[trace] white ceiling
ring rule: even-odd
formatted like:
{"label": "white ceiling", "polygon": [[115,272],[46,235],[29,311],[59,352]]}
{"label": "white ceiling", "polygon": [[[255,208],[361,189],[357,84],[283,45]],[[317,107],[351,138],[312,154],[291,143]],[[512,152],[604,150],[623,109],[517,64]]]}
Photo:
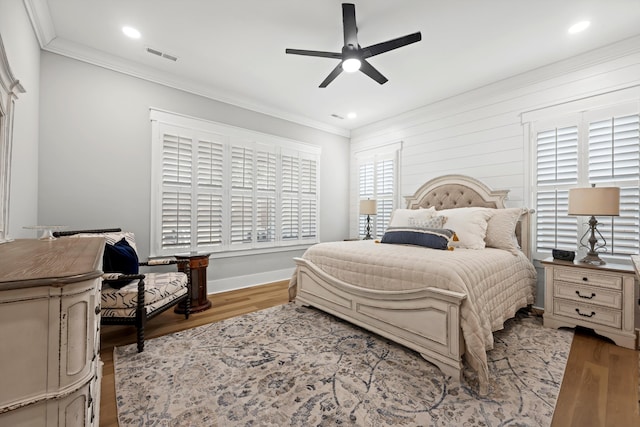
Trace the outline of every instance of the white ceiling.
{"label": "white ceiling", "polygon": [[[46,49],[147,78],[227,102],[322,128],[344,132],[475,88],[640,34],[640,0],[355,0],[359,43],[364,47],[418,31],[422,31],[422,41],[369,59],[370,63],[390,80],[382,86],[362,73],[343,73],[324,90],[317,87],[337,64],[338,60],[285,54],[285,48],[340,52],[343,43],[341,0],[26,0],[35,18],[41,44]],[[592,25],[583,33],[570,35],[566,32],[570,25],[586,18]],[[139,40],[127,39],[120,30],[125,24],[136,27],[143,35]],[[146,46],[179,57],[176,63],[147,53]],[[355,120],[345,118],[351,110],[359,114]]]}

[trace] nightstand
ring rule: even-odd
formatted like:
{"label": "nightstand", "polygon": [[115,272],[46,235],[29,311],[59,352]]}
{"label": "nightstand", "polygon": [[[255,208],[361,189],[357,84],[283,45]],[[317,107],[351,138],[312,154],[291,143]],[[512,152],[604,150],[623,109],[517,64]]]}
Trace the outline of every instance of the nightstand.
{"label": "nightstand", "polygon": [[552,328],[581,326],[592,329],[598,334],[610,338],[619,346],[635,349],[636,337],[634,326],[634,303],[635,273],[632,265],[610,264],[595,266],[575,262],[557,261],[552,258],[547,258],[541,262],[545,269],[545,301],[544,326]]}

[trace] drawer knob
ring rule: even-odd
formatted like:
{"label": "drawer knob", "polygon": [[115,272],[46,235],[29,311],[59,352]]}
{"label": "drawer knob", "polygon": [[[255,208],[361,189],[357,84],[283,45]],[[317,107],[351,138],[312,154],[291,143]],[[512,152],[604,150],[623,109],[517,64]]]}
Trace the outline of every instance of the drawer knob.
{"label": "drawer knob", "polygon": [[101,308],[100,306],[96,306],[95,309],[95,314],[97,315],[101,312]]}
{"label": "drawer knob", "polygon": [[577,289],[575,292],[580,298],[587,299],[593,299],[596,295],[595,293],[591,293],[591,295],[581,295],[579,291]]}
{"label": "drawer knob", "polygon": [[586,282],[587,280],[588,282],[588,278],[587,277],[583,277],[582,280]]}
{"label": "drawer knob", "polygon": [[591,314],[589,314],[581,313],[579,309],[577,308],[574,310],[581,316],[585,317],[589,317],[589,318],[593,317],[596,313],[592,311]]}

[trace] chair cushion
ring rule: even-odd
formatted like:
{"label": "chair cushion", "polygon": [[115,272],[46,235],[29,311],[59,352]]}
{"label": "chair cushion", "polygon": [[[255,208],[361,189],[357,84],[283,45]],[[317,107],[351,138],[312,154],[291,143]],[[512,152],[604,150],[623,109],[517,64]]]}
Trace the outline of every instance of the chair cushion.
{"label": "chair cushion", "polygon": [[[187,278],[186,274],[179,272],[167,272],[165,273],[146,273],[145,282],[145,310],[147,314],[187,293]],[[102,286],[101,301],[102,310],[101,315],[104,317],[135,317],[138,297],[137,286],[137,279],[119,289],[116,289],[106,285]]]}
{"label": "chair cushion", "polygon": [[138,257],[135,251],[124,238],[114,244],[106,243],[103,258],[103,272],[108,273],[138,274],[139,270],[138,261],[139,263]]}

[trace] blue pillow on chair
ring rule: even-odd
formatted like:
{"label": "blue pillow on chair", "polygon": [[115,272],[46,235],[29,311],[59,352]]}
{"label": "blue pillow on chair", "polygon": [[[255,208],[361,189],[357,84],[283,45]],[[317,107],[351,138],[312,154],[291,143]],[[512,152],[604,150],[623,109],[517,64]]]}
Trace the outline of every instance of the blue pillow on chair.
{"label": "blue pillow on chair", "polygon": [[115,245],[106,244],[103,259],[103,271],[106,273],[139,274],[139,261],[136,252],[124,238],[122,239],[114,244]]}

